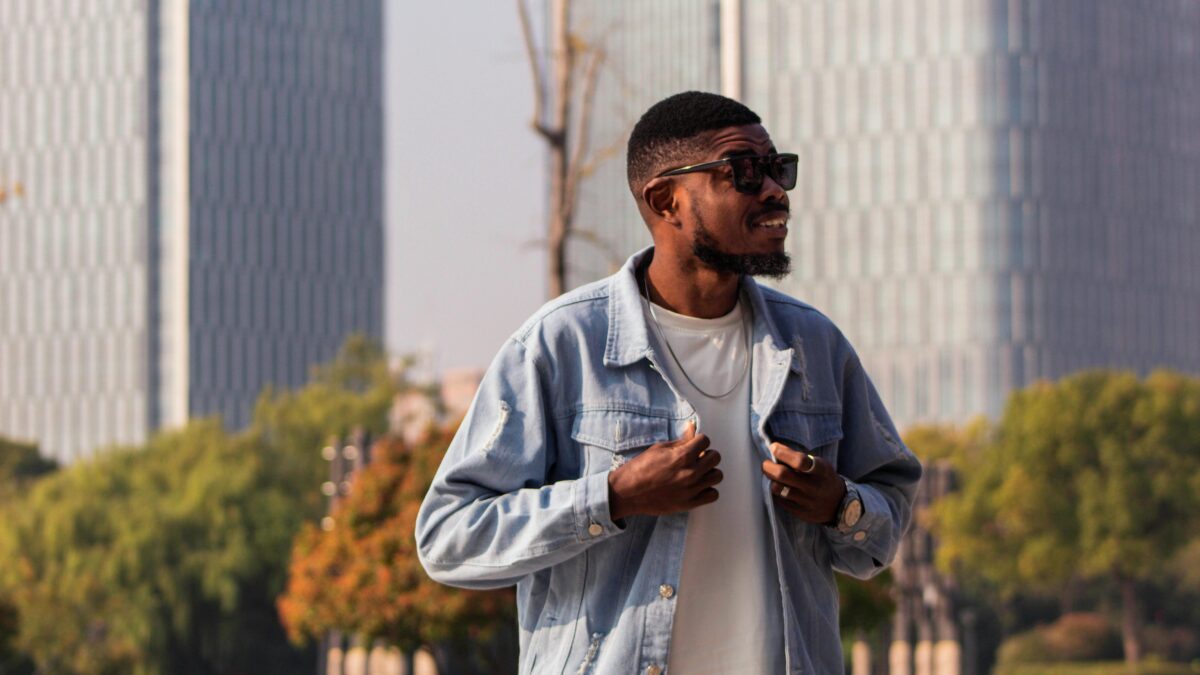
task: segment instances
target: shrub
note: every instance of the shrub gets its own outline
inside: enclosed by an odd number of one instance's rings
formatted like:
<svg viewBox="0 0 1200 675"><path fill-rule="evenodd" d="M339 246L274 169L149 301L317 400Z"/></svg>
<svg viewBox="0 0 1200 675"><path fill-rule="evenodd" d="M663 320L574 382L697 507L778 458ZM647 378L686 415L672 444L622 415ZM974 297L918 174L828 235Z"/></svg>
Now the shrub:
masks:
<svg viewBox="0 0 1200 675"><path fill-rule="evenodd" d="M1055 622L1011 637L1002 644L998 653L997 663L1001 666L1045 662L1098 660L1122 657L1122 647L1119 635L1104 616L1092 613L1071 613L1062 616Z"/></svg>
<svg viewBox="0 0 1200 675"><path fill-rule="evenodd" d="M1195 629L1179 626L1168 626L1153 624L1144 627L1142 635L1145 653L1166 659L1181 661L1200 659L1200 636Z"/></svg>
<svg viewBox="0 0 1200 675"><path fill-rule="evenodd" d="M1051 661L1053 657L1040 630L1036 629L1012 636L1003 642L997 652L997 667L1004 667L1019 664L1037 663Z"/></svg>
<svg viewBox="0 0 1200 675"><path fill-rule="evenodd" d="M1047 645L1057 660L1069 661L1084 660L1099 660L1123 657L1123 651L1120 636L1107 619L1100 614L1079 612L1065 614L1056 621L1042 629Z"/></svg>

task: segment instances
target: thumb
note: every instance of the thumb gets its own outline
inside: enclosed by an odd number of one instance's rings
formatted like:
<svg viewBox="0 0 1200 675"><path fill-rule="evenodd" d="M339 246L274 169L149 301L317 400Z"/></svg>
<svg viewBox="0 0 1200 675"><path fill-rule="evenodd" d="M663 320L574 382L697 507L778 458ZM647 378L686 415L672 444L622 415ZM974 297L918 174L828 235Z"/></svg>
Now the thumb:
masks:
<svg viewBox="0 0 1200 675"><path fill-rule="evenodd" d="M689 420L682 435L678 440L685 441L692 439L696 434L696 422L694 418Z"/></svg>

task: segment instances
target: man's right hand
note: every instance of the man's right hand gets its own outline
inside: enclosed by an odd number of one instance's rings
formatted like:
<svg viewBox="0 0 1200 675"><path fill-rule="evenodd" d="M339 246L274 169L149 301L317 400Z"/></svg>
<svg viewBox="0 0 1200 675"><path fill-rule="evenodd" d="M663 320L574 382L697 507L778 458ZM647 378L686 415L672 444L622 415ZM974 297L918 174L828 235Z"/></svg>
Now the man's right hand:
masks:
<svg viewBox="0 0 1200 675"><path fill-rule="evenodd" d="M723 473L716 467L720 461L720 453L708 449L710 442L706 435L696 434L694 420L680 439L652 445L636 457L609 473L610 516L615 521L634 515L662 515L689 510L718 500L718 491L713 487L722 481Z"/></svg>

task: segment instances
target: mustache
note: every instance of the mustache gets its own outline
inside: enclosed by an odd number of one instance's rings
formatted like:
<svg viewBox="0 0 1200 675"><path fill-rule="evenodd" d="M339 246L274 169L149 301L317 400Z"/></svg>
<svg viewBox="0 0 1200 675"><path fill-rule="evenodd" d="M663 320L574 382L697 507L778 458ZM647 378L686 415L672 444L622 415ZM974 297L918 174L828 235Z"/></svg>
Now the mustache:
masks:
<svg viewBox="0 0 1200 675"><path fill-rule="evenodd" d="M760 209L753 213L750 217L751 221L765 215L781 212L787 214L790 218L790 205L786 203L777 201L773 201L767 203Z"/></svg>

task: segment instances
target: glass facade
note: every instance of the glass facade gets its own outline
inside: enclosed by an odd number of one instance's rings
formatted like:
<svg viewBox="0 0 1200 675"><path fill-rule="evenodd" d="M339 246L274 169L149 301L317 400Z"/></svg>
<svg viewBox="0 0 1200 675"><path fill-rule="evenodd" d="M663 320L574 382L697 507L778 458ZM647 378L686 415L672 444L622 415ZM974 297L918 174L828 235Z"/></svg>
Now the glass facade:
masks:
<svg viewBox="0 0 1200 675"><path fill-rule="evenodd" d="M681 90L720 90L720 25L718 0L659 0L639 3L586 0L572 3L572 23L584 33L588 42L605 53L598 79L588 145L592 157L587 178L580 183L576 222L577 234L568 244L568 288L612 274L632 252L650 244L650 236L633 203L626 178L625 149L630 132L644 110L657 101Z"/></svg>
<svg viewBox="0 0 1200 675"><path fill-rule="evenodd" d="M149 77L146 55L149 46L145 3L133 0L86 4L77 9L40 0L5 0L0 11L0 183L22 182L24 194L0 205L0 435L33 440L55 455L68 458L93 449L98 444L135 442L143 438L147 424L146 351L148 335L147 288L148 136L145 94Z"/></svg>
<svg viewBox="0 0 1200 675"><path fill-rule="evenodd" d="M1200 230L1197 211L1200 146L1191 131L1200 117L1199 7L1189 2L1125 3L1118 0L927 0L899 3L882 0L744 0L741 5L741 98L761 115L777 146L801 154L801 179L792 196L791 248L795 271L782 288L827 313L856 345L898 424L960 420L975 414L999 415L1008 392L1040 378L1057 378L1086 367L1124 367L1144 372L1159 366L1200 373ZM625 190L596 181L594 202L580 206L591 220L642 228ZM671 63L704 61L699 50L660 44L657 65L669 72ZM635 112L683 86L640 82L656 95L627 103ZM616 238L613 259L626 255L642 242ZM609 216L615 203L627 205L628 220ZM583 267L580 282L601 276L600 270Z"/></svg>
<svg viewBox="0 0 1200 675"><path fill-rule="evenodd" d="M310 365L330 358L349 332L382 333L382 4L377 0L328 3L275 0L178 3L136 0L73 4L36 0L5 0L0 9L0 183L21 182L25 194L0 206L0 435L34 440L49 454L67 462L110 444L140 442L150 430L189 415L222 414L229 426L242 426L262 385L294 386L305 380Z"/></svg>
<svg viewBox="0 0 1200 675"><path fill-rule="evenodd" d="M190 415L220 414L234 428L245 424L264 383L293 388L307 381L310 366L330 359L350 332L382 336L383 288L382 4L379 0L315 1L267 0L191 2L189 41L190 110L189 317Z"/></svg>

